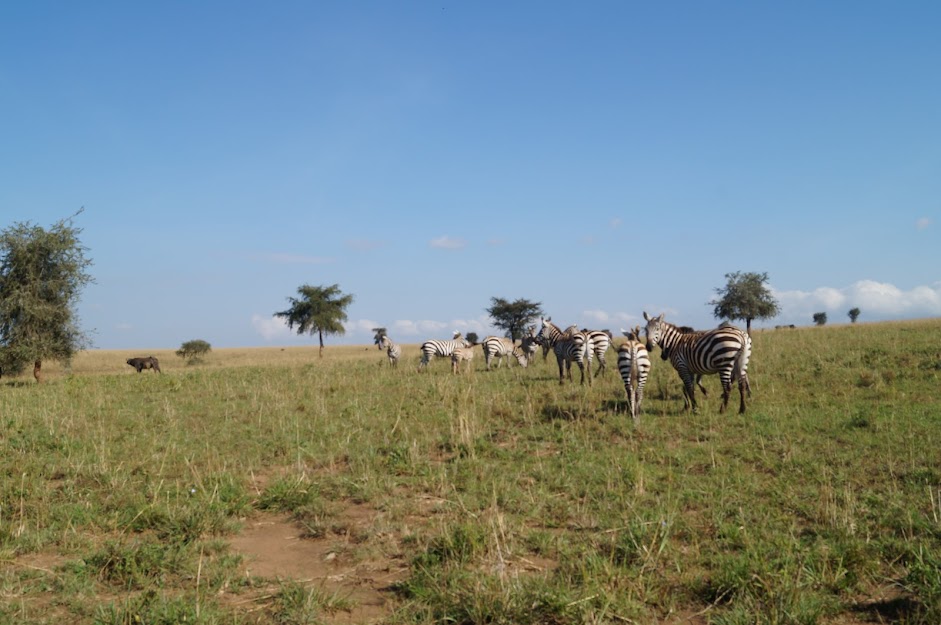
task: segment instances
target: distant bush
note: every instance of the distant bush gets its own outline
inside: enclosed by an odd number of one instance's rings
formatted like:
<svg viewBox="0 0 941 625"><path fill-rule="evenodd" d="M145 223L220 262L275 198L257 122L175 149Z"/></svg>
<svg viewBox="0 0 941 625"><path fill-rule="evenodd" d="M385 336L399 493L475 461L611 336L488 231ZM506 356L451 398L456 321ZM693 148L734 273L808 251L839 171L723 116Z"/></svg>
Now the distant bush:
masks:
<svg viewBox="0 0 941 625"><path fill-rule="evenodd" d="M816 325L821 326L825 325L827 322L827 316L826 312L818 312L813 314L813 320Z"/></svg>
<svg viewBox="0 0 941 625"><path fill-rule="evenodd" d="M197 339L185 342L174 354L184 359L188 365L201 362L203 357L211 351L211 346L207 341Z"/></svg>
<svg viewBox="0 0 941 625"><path fill-rule="evenodd" d="M854 307L848 311L848 315L852 323L856 323L858 318L861 313L860 309L858 307Z"/></svg>

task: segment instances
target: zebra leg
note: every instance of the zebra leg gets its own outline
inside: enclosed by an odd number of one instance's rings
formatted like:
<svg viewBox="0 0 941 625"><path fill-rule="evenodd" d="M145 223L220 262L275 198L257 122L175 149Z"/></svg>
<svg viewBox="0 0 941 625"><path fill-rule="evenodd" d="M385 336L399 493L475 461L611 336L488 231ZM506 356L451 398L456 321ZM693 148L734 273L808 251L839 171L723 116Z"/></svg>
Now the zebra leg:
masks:
<svg viewBox="0 0 941 625"><path fill-rule="evenodd" d="M696 377L696 383L699 388L701 391L704 397L708 397L708 393L706 388L703 386L702 381L703 376L699 373Z"/></svg>
<svg viewBox="0 0 941 625"><path fill-rule="evenodd" d="M740 405L739 414L744 414L746 410L745 394L747 389L750 395L750 390L748 387L747 377L743 377L739 379Z"/></svg>
<svg viewBox="0 0 941 625"><path fill-rule="evenodd" d="M685 410L693 413L697 413L698 409L695 397L695 385L694 376L688 372L682 372L681 377L683 382Z"/></svg>
<svg viewBox="0 0 941 625"><path fill-rule="evenodd" d="M722 398L722 402L720 408L720 413L724 413L727 408L730 397L732 386L731 376L720 374L721 378L723 391Z"/></svg>

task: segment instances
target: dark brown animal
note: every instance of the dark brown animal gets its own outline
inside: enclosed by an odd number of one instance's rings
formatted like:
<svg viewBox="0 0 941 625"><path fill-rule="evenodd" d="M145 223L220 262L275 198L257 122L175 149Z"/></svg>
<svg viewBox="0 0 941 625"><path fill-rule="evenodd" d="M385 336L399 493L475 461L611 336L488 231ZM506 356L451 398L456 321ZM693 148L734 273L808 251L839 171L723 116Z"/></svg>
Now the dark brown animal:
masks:
<svg viewBox="0 0 941 625"><path fill-rule="evenodd" d="M147 357L131 358L127 360L127 364L135 368L138 373L140 373L145 369L152 369L158 373L162 373L160 369L158 359L152 356Z"/></svg>

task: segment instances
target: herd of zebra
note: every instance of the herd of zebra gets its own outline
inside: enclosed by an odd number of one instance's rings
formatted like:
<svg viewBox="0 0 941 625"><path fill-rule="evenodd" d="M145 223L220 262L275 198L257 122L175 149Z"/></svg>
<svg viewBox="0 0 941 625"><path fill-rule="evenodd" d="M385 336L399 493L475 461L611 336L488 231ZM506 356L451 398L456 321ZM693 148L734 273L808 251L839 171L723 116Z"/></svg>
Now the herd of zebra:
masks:
<svg viewBox="0 0 941 625"><path fill-rule="evenodd" d="M653 317L644 312L646 341L641 341L641 326L621 332L628 340L615 347L618 355L618 368L627 396L628 408L633 420L637 422L651 365L649 354L655 346L660 346L662 360L669 360L683 381L685 409L697 411L694 390L696 386L706 395L701 379L704 374L719 374L723 392L720 413L727 408L733 384L738 383L740 398L739 414L746 411L745 397L752 395L746 372L751 352L751 338L746 332L729 324L722 324L718 328L702 331L665 322L663 314ZM537 333L535 326L531 326L519 345L505 337L489 336L480 342L488 371L495 360L497 368L512 357L523 367L534 361L540 346L545 360L550 350L555 354L559 370L559 380L562 385L566 376L572 381L571 367L573 362L580 368L582 385L587 381L591 385L593 375L605 374L605 354L614 341L610 331L580 329L575 324L563 330L546 317ZM451 340L428 340L421 345L420 372L436 357L447 357L451 359L453 373L458 373L463 362L472 366L475 345L456 332ZM379 348L385 350L390 364L396 366L401 356L401 347L384 334L379 341ZM597 370L592 374L592 360L598 360Z"/></svg>

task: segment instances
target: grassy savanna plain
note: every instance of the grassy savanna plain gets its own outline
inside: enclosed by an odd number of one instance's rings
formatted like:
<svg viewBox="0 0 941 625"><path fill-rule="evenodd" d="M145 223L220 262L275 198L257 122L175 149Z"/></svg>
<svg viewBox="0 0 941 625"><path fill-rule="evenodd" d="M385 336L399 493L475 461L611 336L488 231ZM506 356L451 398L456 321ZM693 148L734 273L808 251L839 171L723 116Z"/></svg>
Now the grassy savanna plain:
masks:
<svg viewBox="0 0 941 625"><path fill-rule="evenodd" d="M756 331L750 373L753 396L746 414L720 413L717 377L705 378L710 394L697 415L684 413L680 381L656 351L640 427L628 417L613 350L608 352L608 375L590 387L559 383L554 361L486 372L479 354L469 372L454 376L444 359L417 373L418 345L409 345L397 371L375 347L328 347L321 360L315 348L214 350L201 365L187 366L169 350L84 352L64 371L47 364L48 382L38 386L27 376L0 381L0 622L117 624L224 623L557 623L829 624L941 623L941 320ZM159 357L164 374L133 372L124 359L150 353Z"/></svg>

